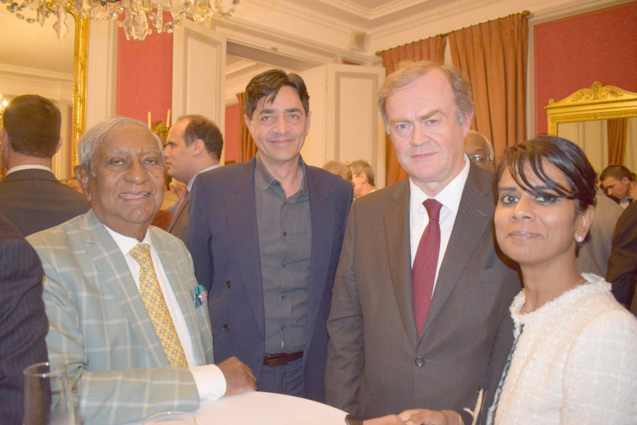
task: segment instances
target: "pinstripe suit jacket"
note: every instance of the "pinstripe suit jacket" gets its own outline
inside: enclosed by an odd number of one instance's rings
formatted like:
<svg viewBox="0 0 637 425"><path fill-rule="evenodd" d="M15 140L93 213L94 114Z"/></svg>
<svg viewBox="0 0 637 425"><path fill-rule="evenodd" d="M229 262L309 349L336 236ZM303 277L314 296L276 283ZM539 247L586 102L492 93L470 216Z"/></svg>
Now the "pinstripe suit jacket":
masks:
<svg viewBox="0 0 637 425"><path fill-rule="evenodd" d="M43 270L36 253L20 234L18 230L4 216L0 215L0 420L0 424L18 424L22 423L23 397L23 369L32 364L47 361L45 337L48 329L48 323L42 298L42 288Z"/></svg>
<svg viewBox="0 0 637 425"><path fill-rule="evenodd" d="M53 227L88 211L89 205L83 195L58 180L52 172L40 169L24 169L8 174L0 183L0 213L6 216L20 232L24 236Z"/></svg>
<svg viewBox="0 0 637 425"><path fill-rule="evenodd" d="M508 308L514 295L521 290L517 273L502 262L495 250L492 223L495 206L492 188L493 174L472 164L448 244L442 261L422 336L418 337L414 310L410 248L409 183L407 179L356 200L351 208L333 292L332 307L327 326L330 338L326 374L327 403L347 411L373 417L394 413L411 408L462 410L465 406L473 409L486 372L497 331L508 315ZM512 341L512 333L499 339L506 352ZM466 416L465 424L472 421Z"/></svg>
<svg viewBox="0 0 637 425"><path fill-rule="evenodd" d="M124 257L104 226L91 211L51 229L31 235L28 240L35 248L43 263L45 275L44 299L51 328L46 338L51 361L61 361L69 365L74 382L73 390L79 397L81 414L85 424L124 423L142 419L155 412L169 410L192 410L199 407L198 391L192 375L187 368L171 368L154 329ZM213 348L207 308L194 309L193 296L196 285L191 257L180 240L151 225L150 234L185 318L192 339L195 355L206 364L213 363Z"/></svg>

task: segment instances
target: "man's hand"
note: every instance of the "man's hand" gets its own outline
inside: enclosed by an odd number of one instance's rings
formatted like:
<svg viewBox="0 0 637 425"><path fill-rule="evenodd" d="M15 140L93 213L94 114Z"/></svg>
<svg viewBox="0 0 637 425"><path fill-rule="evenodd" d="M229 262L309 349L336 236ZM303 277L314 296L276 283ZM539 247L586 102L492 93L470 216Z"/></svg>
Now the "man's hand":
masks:
<svg viewBox="0 0 637 425"><path fill-rule="evenodd" d="M224 375L226 382L226 390L224 397L232 396L243 392L254 391L256 390L256 379L251 369L237 358L236 357L232 357L222 362L217 365Z"/></svg>
<svg viewBox="0 0 637 425"><path fill-rule="evenodd" d="M441 411L436 411L421 409L414 409L404 411L398 415L391 415L379 418L364 421L364 425L450 425L463 425L460 415L456 412L447 410Z"/></svg>
<svg viewBox="0 0 637 425"><path fill-rule="evenodd" d="M404 425L405 423L399 416L395 415L389 415L387 416L363 421L363 425Z"/></svg>

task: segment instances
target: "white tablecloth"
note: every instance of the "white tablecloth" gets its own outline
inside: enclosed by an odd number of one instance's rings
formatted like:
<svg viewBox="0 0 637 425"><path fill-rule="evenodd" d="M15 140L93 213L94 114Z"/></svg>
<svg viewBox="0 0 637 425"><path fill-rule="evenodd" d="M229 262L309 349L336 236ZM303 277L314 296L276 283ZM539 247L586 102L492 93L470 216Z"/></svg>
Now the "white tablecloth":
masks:
<svg viewBox="0 0 637 425"><path fill-rule="evenodd" d="M208 400L202 402L199 409L190 413L195 416L198 425L345 425L345 412L327 405L301 398L264 392L251 392L235 396L212 401Z"/></svg>

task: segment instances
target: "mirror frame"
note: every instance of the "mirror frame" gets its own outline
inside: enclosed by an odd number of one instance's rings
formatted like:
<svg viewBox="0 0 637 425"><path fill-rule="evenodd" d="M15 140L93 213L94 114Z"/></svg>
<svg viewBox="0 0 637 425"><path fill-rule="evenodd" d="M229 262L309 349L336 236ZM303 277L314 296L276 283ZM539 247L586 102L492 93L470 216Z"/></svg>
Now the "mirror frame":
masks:
<svg viewBox="0 0 637 425"><path fill-rule="evenodd" d="M599 82L594 82L590 88L582 89L559 101L549 100L549 105L545 106L548 122L548 135L557 136L557 127L559 123L564 123L595 120L600 120L637 117L637 94L612 86L604 86Z"/></svg>
<svg viewBox="0 0 637 425"><path fill-rule="evenodd" d="M75 21L74 56L74 72L73 95L72 121L71 154L71 170L78 164L77 149L77 144L79 137L85 132L86 118L86 102L87 80L88 47L89 31L89 20L79 18L75 13L71 13Z"/></svg>

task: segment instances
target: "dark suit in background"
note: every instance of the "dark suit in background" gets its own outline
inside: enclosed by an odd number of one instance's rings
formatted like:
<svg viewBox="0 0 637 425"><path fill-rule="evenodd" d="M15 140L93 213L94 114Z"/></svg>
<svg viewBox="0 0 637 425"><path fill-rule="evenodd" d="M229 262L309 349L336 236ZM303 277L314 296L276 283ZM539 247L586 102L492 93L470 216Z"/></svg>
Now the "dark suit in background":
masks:
<svg viewBox="0 0 637 425"><path fill-rule="evenodd" d="M5 215L25 237L36 232L58 225L88 211L89 206L84 196L72 188L58 181L52 172L41 169L26 169L9 173L0 183L0 213Z"/></svg>
<svg viewBox="0 0 637 425"><path fill-rule="evenodd" d="M183 240L185 239L189 217L188 212L190 201L190 192L187 192L182 202L177 204L170 224L167 228L166 231L174 235Z"/></svg>
<svg viewBox="0 0 637 425"><path fill-rule="evenodd" d="M193 186L192 201L190 205L187 244L193 258L197 281L209 290L209 308L215 343L215 358L218 362L235 355L253 370L258 383L262 373L265 350L264 306L257 223L254 179L256 159L249 162L229 165L214 171L199 175ZM308 166L306 176L308 181L312 224L310 278L308 292L303 371L305 397L321 401L325 400L324 373L328 338L325 324L329 313L332 288L345 228L347 214L352 198L352 187L348 182L323 170Z"/></svg>
<svg viewBox="0 0 637 425"><path fill-rule="evenodd" d="M23 407L23 369L30 365L48 360L45 339L48 328L48 322L42 297L43 268L35 251L6 218L0 215L0 384L0 424L18 424L22 423Z"/></svg>
<svg viewBox="0 0 637 425"><path fill-rule="evenodd" d="M616 202L604 194L602 190L598 189L596 195L597 203L593 220L590 230L590 240L580 247L577 259L578 272L583 273L593 273L603 277L608 272L608 264L611 251L614 229L619 218L624 211Z"/></svg>
<svg viewBox="0 0 637 425"><path fill-rule="evenodd" d="M624 211L617 222L614 234L612 247L606 280L612 284L612 291L616 299L630 310L637 282L637 202L632 202ZM633 313L637 313L637 309L633 308Z"/></svg>
<svg viewBox="0 0 637 425"><path fill-rule="evenodd" d="M410 256L409 183L408 179L357 200L352 206L334 289L331 314L328 323L330 339L326 379L328 403L344 410L370 417L381 416L410 408L445 409L460 411L466 407L473 408L484 378L498 327L508 315L508 308L514 295L521 290L517 273L502 262L494 249L492 223L495 206L492 190L492 173L472 164L440 271L422 337L418 339L415 321ZM512 338L511 334L502 337L504 345L510 347Z"/></svg>

